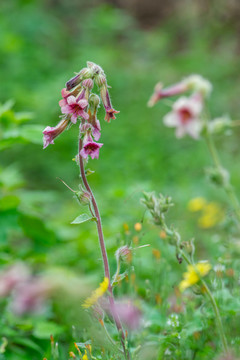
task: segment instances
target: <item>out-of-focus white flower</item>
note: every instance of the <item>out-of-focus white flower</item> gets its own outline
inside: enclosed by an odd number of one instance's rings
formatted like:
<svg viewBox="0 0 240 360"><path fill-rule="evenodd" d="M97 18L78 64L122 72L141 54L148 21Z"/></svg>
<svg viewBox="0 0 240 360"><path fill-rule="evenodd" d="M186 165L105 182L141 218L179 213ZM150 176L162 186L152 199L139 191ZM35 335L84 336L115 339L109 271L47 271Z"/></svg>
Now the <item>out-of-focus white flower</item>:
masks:
<svg viewBox="0 0 240 360"><path fill-rule="evenodd" d="M200 119L200 115L202 111L203 105L202 96L199 94L195 94L190 97L181 97L175 102L173 106L173 110L164 117L163 121L166 126L171 127L176 127L176 137L180 138L187 134L194 138L194 139L198 139L202 128L202 124Z"/></svg>

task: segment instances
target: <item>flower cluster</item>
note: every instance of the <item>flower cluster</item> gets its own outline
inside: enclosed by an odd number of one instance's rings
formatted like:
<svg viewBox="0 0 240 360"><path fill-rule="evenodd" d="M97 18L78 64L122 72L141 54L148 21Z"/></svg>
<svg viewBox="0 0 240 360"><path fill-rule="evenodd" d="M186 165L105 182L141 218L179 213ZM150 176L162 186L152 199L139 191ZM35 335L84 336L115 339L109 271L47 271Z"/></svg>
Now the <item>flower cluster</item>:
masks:
<svg viewBox="0 0 240 360"><path fill-rule="evenodd" d="M160 194L158 196L153 192L149 192L151 193L144 192L143 195L145 197L141 199L141 201L147 208L150 212L153 218L154 223L161 226L164 224L165 214L169 209L171 207L174 205L172 201L171 197Z"/></svg>
<svg viewBox="0 0 240 360"><path fill-rule="evenodd" d="M62 98L59 102L62 114L60 122L54 127L47 126L42 133L44 134L43 143L45 148L50 144L54 144L54 139L66 129L79 120L80 124L80 132L82 143L80 154L85 160L89 156L93 159L99 157L99 149L104 145L101 143L97 143L101 135L101 129L99 120L97 118L97 113L100 103L100 97L105 109L105 120L109 123L111 119L115 119L115 115L119 112L114 109L111 103L106 77L102 68L99 66L91 62L87 62L87 67L82 69L80 72L66 83L66 87L61 90ZM95 83L99 87L100 96L91 92Z"/></svg>
<svg viewBox="0 0 240 360"><path fill-rule="evenodd" d="M191 75L178 83L163 90L162 84L158 83L155 88L154 92L148 103L149 107L155 105L160 99L182 94L190 91L191 93L190 97L184 96L181 97L173 104L172 111L165 116L163 120L164 124L169 127L176 127L176 137L180 138L187 134L193 138L198 139L203 128L203 123L201 120L201 115L203 110L204 100L210 93L212 89L211 83L207 80L198 75Z"/></svg>

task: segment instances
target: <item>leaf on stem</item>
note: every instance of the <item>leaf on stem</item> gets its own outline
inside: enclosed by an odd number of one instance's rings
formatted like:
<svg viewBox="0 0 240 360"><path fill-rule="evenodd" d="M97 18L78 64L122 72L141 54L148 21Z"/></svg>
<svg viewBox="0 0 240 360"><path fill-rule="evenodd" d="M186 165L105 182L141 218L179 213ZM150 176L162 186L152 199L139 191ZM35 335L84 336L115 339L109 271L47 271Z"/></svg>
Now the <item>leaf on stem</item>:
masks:
<svg viewBox="0 0 240 360"><path fill-rule="evenodd" d="M96 221L98 220L94 217L93 217L90 215L84 213L84 214L79 215L79 216L72 221L71 224L80 224L84 222L91 221Z"/></svg>

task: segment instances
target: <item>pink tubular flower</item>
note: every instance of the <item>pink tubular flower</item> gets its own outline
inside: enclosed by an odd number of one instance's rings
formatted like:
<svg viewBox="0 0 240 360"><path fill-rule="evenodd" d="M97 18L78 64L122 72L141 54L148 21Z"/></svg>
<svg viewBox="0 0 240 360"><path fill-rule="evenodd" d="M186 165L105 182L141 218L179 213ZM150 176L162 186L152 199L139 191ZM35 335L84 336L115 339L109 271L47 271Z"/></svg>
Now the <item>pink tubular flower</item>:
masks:
<svg viewBox="0 0 240 360"><path fill-rule="evenodd" d="M71 120L75 125L77 121L77 117L80 116L85 119L87 120L89 116L85 111L84 111L88 104L88 101L85 99L77 97L79 98L74 97L76 96L71 95L66 98L66 104L59 105L61 106L61 110L63 114L67 114L71 115Z"/></svg>
<svg viewBox="0 0 240 360"><path fill-rule="evenodd" d="M155 87L154 92L149 101L148 102L148 106L150 107L154 106L157 102L163 98L170 97L176 95L182 94L184 92L188 90L188 87L186 83L185 82L181 82L169 87L168 87L164 89L162 83L157 83Z"/></svg>
<svg viewBox="0 0 240 360"><path fill-rule="evenodd" d="M89 116L89 120L87 121L91 124L92 130L92 134L95 140L98 141L101 135L101 129L100 122L97 118L96 115L96 111L92 114L90 110L88 112Z"/></svg>
<svg viewBox="0 0 240 360"><path fill-rule="evenodd" d="M106 83L105 83L101 86L100 91L100 93L102 100L106 113L105 120L108 122L112 121L110 120L112 119L116 119L115 114L119 113L120 112L114 109L113 109L110 98Z"/></svg>
<svg viewBox="0 0 240 360"><path fill-rule="evenodd" d="M80 152L80 155L84 158L86 159L89 155L92 159L97 158L98 160L99 156L99 150L103 145L102 143L98 143L94 142L90 134L89 133L84 137L83 147Z"/></svg>
<svg viewBox="0 0 240 360"><path fill-rule="evenodd" d="M199 117L201 113L203 106L202 96L199 94L195 94L188 98L186 97L181 97L175 102L173 106L173 110L164 117L163 121L166 126L171 127L176 127L176 137L180 138L187 134L194 138L194 139L198 139L202 128L201 122Z"/></svg>
<svg viewBox="0 0 240 360"><path fill-rule="evenodd" d="M61 93L63 100L62 98L59 102L59 106L62 107L67 105L68 104L67 102L67 98L71 95L72 95L70 91L69 91L65 88L64 87L61 91Z"/></svg>
<svg viewBox="0 0 240 360"><path fill-rule="evenodd" d="M68 116L60 121L57 126L53 127L47 126L43 131L44 136L43 141L43 146L44 150L49 144L54 144L54 139L64 131L67 127L70 121L70 117Z"/></svg>

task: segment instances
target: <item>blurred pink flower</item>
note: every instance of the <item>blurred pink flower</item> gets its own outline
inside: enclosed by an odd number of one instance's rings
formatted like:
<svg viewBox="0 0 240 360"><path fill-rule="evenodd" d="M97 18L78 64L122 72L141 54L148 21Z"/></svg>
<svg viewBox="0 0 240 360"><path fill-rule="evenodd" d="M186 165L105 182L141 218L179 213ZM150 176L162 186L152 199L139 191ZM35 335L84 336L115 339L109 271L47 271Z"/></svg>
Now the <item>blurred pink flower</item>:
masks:
<svg viewBox="0 0 240 360"><path fill-rule="evenodd" d="M111 312L117 314L120 319L121 322L130 330L134 330L138 328L139 328L141 320L142 314L140 309L136 306L133 303L130 299L123 299L123 300L115 302L114 310L110 308Z"/></svg>
<svg viewBox="0 0 240 360"><path fill-rule="evenodd" d="M18 283L27 281L30 277L30 275L29 271L26 266L22 263L17 263L0 274L0 297L3 297L8 296Z"/></svg>
<svg viewBox="0 0 240 360"><path fill-rule="evenodd" d="M202 98L200 94L195 94L188 98L186 97L181 97L175 102L173 106L173 110L164 117L163 121L166 126L171 127L176 127L176 137L180 138L187 134L194 138L194 139L198 139L202 128L200 117L203 107L203 103Z"/></svg>
<svg viewBox="0 0 240 360"><path fill-rule="evenodd" d="M71 95L63 99L63 100L67 102L65 103L62 102L61 109L62 113L71 115L71 121L75 124L77 120L77 117L80 116L86 120L89 118L89 115L84 111L88 104L88 102L87 100L82 98L80 93L80 95L77 99L75 96Z"/></svg>
<svg viewBox="0 0 240 360"><path fill-rule="evenodd" d="M47 126L43 131L44 136L43 141L43 146L44 150L49 144L54 144L54 139L64 131L67 127L70 121L70 116L66 117L68 118L63 119L59 122L57 126L53 127Z"/></svg>
<svg viewBox="0 0 240 360"><path fill-rule="evenodd" d="M153 106L160 100L163 98L170 97L176 95L182 94L184 92L188 90L188 88L185 82L180 82L164 89L162 83L157 83L155 87L154 92L149 101L148 102L148 106L152 107Z"/></svg>
<svg viewBox="0 0 240 360"><path fill-rule="evenodd" d="M44 302L46 298L49 291L49 287L47 283L40 279L33 278L32 277L30 281L24 282L18 284L14 290L13 294L13 298L11 303L11 307L12 311L16 314L21 315L27 312L40 312L44 306Z"/></svg>

